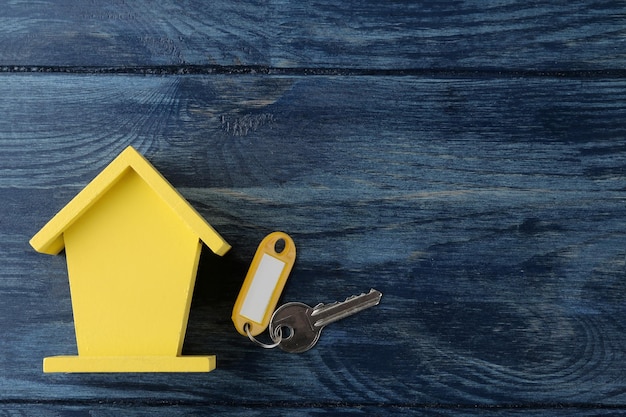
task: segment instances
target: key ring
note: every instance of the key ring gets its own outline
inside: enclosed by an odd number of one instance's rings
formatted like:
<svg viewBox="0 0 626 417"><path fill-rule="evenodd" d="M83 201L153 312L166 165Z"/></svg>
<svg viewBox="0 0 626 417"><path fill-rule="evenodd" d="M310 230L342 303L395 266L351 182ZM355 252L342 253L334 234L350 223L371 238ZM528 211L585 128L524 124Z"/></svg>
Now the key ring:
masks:
<svg viewBox="0 0 626 417"><path fill-rule="evenodd" d="M271 334L270 336L275 343L271 344L267 344L260 341L255 338L250 332L250 327L249 323L244 323L244 329L249 339L256 344L266 349L271 349L279 346L282 340L282 331L280 326L276 328L273 335Z"/></svg>

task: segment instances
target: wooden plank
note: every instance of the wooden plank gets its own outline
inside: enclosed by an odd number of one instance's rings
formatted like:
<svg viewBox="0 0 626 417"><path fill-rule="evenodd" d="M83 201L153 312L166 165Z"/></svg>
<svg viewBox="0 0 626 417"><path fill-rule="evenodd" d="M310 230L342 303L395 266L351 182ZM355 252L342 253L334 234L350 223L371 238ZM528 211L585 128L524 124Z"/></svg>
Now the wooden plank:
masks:
<svg viewBox="0 0 626 417"><path fill-rule="evenodd" d="M532 2L508 1L486 4L480 1L407 1L381 2L373 0L336 2L332 0L313 1L276 1L274 14L276 33L272 38L272 60L275 66L342 66L372 68L467 68L556 69L561 70L623 67L624 58L619 51L624 49L623 25L624 11L623 5L608 1L578 1L556 4L540 4Z"/></svg>
<svg viewBox="0 0 626 417"><path fill-rule="evenodd" d="M541 4L518 0L485 4L479 1L382 2L378 1L309 1L233 2L225 0L206 2L197 0L182 2L170 0L157 2L115 0L107 2L82 2L78 4L63 2L32 3L19 1L5 4L0 19L0 68L6 71L55 68L59 66L82 67L114 67L135 71L137 66L149 67L198 65L203 66L266 66L280 68L310 68L447 69L548 70L555 71L623 69L625 65L624 8L620 2L601 0L580 0L555 4Z"/></svg>
<svg viewBox="0 0 626 417"><path fill-rule="evenodd" d="M11 318L0 321L0 402L16 406L63 398L69 407L119 400L154 406L154 399L194 407L193 403L249 407L274 403L306 407L421 407L425 405L538 408L592 406L626 407L624 270L626 257L624 188L626 147L626 81L613 79L507 78L188 76L158 77L3 74L0 86L0 236L0 317ZM218 370L206 375L43 375L40 368L43 356L76 352L64 258L36 254L26 241L119 151L131 143L141 150L234 247L225 260L203 255L185 346L185 354L218 354ZM317 347L301 356L259 349L234 330L229 313L255 247L266 233L279 229L291 233L298 247L298 259L282 301L329 302L375 287L384 293L381 305L326 328Z"/></svg>
<svg viewBox="0 0 626 417"><path fill-rule="evenodd" d="M0 65L51 66L119 66L187 64L265 64L268 56L265 31L267 8L264 3L249 2L241 4L224 1L205 2L201 1L181 2L173 1L157 2L115 0L104 3L98 2L82 2L78 3L52 2L33 3L18 1L4 5L0 22Z"/></svg>

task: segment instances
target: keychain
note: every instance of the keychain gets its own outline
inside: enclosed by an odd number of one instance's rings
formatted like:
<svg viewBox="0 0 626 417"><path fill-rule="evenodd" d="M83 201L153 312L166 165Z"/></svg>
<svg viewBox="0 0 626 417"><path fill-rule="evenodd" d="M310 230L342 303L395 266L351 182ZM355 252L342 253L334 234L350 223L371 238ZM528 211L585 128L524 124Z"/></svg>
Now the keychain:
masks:
<svg viewBox="0 0 626 417"><path fill-rule="evenodd" d="M290 236L282 232L273 232L264 238L258 247L235 304L232 315L233 322L238 332L243 335L247 335L252 341L264 347L272 348L278 345L266 345L253 338L264 331L268 326L271 317L296 258L296 247Z"/></svg>
<svg viewBox="0 0 626 417"><path fill-rule="evenodd" d="M233 309L232 319L238 332L260 346L268 349L278 347L287 352L302 353L312 348L317 342L324 327L329 324L368 308L379 304L382 294L379 290L372 289L367 293L349 297L345 301L326 304L319 304L313 307L297 302L289 302L274 310L295 261L296 251L294 241L284 232L273 232L263 239L256 252ZM266 330L268 326L272 344L263 343L254 337ZM280 241L284 241L284 248L277 251L277 245Z"/></svg>

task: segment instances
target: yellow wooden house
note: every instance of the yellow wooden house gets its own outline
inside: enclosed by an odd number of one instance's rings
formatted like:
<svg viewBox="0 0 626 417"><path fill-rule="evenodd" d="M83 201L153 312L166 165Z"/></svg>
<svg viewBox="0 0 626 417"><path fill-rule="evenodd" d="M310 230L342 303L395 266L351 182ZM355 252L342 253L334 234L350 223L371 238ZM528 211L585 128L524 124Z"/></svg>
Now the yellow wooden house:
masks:
<svg viewBox="0 0 626 417"><path fill-rule="evenodd" d="M57 356L44 359L44 372L207 372L215 368L215 356L181 356L198 264L203 242L216 254L223 256L231 247L188 203L148 161L133 148L129 146L38 232L29 242L38 252L56 255L65 249L68 269L78 351L78 356Z"/></svg>

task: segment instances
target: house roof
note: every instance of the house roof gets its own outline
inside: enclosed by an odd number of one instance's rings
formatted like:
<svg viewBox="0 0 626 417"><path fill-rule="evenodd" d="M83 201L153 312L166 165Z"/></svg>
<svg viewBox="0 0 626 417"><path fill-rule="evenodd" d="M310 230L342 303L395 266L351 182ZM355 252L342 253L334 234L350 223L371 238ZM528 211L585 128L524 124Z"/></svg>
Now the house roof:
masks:
<svg viewBox="0 0 626 417"><path fill-rule="evenodd" d="M65 246L63 234L73 223L105 194L129 168L135 171L175 212L214 253L222 255L229 250L230 246L148 161L130 145L121 153L99 174L43 227L30 241L31 247L40 252L50 254L58 254Z"/></svg>

